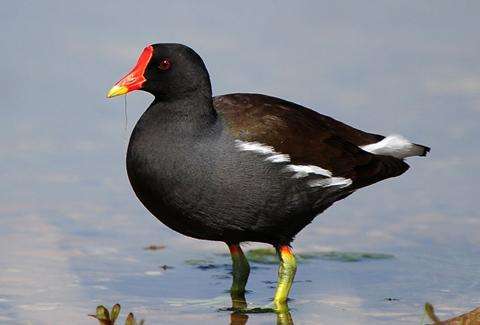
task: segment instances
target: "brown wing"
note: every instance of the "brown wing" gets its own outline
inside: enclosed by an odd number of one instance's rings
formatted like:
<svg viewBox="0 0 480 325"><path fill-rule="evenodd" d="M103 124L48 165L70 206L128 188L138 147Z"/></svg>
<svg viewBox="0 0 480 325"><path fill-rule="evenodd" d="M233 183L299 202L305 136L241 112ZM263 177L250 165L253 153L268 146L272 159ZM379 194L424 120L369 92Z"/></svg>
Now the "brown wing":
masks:
<svg viewBox="0 0 480 325"><path fill-rule="evenodd" d="M217 111L224 119L234 137L242 141L257 142L274 147L276 152L289 155L292 163L298 165L315 165L331 171L333 175L352 179L354 189L372 184L383 179L400 175L408 169L408 165L400 159L386 156L374 155L362 150L357 146L373 143L382 140L383 136L364 132L354 128L302 106L277 98L256 94L231 94L214 97L214 106Z"/></svg>

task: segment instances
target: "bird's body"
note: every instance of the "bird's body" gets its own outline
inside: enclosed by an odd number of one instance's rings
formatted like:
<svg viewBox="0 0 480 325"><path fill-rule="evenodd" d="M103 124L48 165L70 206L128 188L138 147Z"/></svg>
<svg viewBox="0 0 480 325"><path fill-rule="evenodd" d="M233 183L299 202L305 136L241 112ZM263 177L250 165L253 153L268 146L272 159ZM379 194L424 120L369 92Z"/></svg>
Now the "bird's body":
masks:
<svg viewBox="0 0 480 325"><path fill-rule="evenodd" d="M252 241L276 244L289 244L295 235L317 215L337 200L345 197L361 186L403 173L408 167L402 160L390 157L373 155L362 150L358 146L379 142L383 137L360 131L303 107L276 98L254 94L233 94L214 98L211 102L191 101L170 108L161 103L154 102L137 123L131 138L127 158L127 170L132 185L138 197L151 213L169 227L185 235L200 239L237 242ZM328 185L334 178L339 185Z"/></svg>
<svg viewBox="0 0 480 325"><path fill-rule="evenodd" d="M410 156L425 155L430 148L412 143L400 136L382 136L361 131L295 103L259 94L234 94L212 97L209 75L201 59L193 50L178 44L158 44L145 48L135 68L112 89L109 97L137 89L143 89L155 95L155 100L141 117L133 130L127 153L127 169L129 178L136 195L149 211L167 226L183 234L194 238L221 241L229 244L234 264L234 284L231 289L243 292L246 281L248 265L238 244L247 241L263 242L276 246L281 260L280 276L275 302L285 302L295 272L293 255L289 247L296 234L333 203L346 197L360 188L403 173L409 168L403 159Z"/></svg>

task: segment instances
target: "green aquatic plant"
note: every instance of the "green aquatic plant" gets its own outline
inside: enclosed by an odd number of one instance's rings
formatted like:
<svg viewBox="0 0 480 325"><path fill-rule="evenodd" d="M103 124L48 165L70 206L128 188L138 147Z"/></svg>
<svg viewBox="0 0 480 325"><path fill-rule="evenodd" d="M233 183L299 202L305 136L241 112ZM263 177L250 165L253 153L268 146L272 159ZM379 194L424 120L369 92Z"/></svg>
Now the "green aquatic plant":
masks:
<svg viewBox="0 0 480 325"><path fill-rule="evenodd" d="M248 250L245 255L250 262L262 264L277 264L278 262L278 258L277 258L275 249L271 248L260 248L256 249Z"/></svg>
<svg viewBox="0 0 480 325"><path fill-rule="evenodd" d="M331 251L329 252L323 252L313 253L313 256L309 253L303 254L299 254L305 259L306 257L313 258L318 258L326 260L330 260L344 262L357 262L366 260L370 260L391 259L395 256L388 254L379 253L357 252L347 252Z"/></svg>
<svg viewBox="0 0 480 325"><path fill-rule="evenodd" d="M356 252L327 251L329 252L308 252L296 254L297 260L300 264L308 260L313 259L319 259L344 262L357 262L367 260L390 259L395 257L393 255L380 253ZM246 252L247 259L252 262L262 264L277 264L278 260L275 249L265 248L261 248L257 249L253 249Z"/></svg>
<svg viewBox="0 0 480 325"><path fill-rule="evenodd" d="M120 313L121 307L117 302L112 308L110 312L107 308L102 305L97 306L95 315L88 315L97 319L101 325L114 325ZM129 313L125 321L125 325L142 325L145 323L144 320L137 322L133 314L134 313Z"/></svg>
<svg viewBox="0 0 480 325"><path fill-rule="evenodd" d="M296 254L297 263L304 263L309 260L316 259L344 262L357 262L371 260L375 260L390 259L394 258L395 255L380 253L341 251L321 251L317 252L301 252ZM245 252L245 256L249 262L260 264L278 264L279 260L275 249L271 248L259 248L255 249L252 249ZM189 259L184 262L188 265L203 268L215 266L223 266L215 263L214 259ZM225 257L229 257L229 254L215 254L216 256Z"/></svg>
<svg viewBox="0 0 480 325"><path fill-rule="evenodd" d="M185 263L186 264L192 266L200 266L209 265L214 263L214 261L210 259L188 259L184 261Z"/></svg>

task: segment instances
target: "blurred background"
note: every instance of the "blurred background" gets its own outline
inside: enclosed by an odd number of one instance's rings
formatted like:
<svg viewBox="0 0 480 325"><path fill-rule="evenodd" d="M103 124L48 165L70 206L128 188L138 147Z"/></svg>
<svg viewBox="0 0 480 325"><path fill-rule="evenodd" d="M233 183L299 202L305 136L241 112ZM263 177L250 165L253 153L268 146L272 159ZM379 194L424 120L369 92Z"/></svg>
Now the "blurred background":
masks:
<svg viewBox="0 0 480 325"><path fill-rule="evenodd" d="M168 229L147 212L132 193L124 170L125 137L153 97L140 91L128 96L128 132L124 132L123 98L105 99L107 90L132 67L145 44L176 41L190 46L202 56L210 72L214 95L236 92L264 93L296 102L364 130L385 135L399 133L418 143L433 147L429 158L409 158L410 170L400 177L371 186L336 204L300 233L293 246L299 251L379 252L394 255L393 259L352 263L319 259L300 265L290 304L294 321L300 324L370 323L383 324L420 322L425 301L433 303L442 319L480 306L478 269L480 217L478 210L480 149L480 43L478 39L480 3L476 1L260 1L225 2L221 1L13 1L2 3L0 26L2 45L0 52L0 322L11 324L50 324L59 319L69 319L71 324L96 323L85 315L94 312L96 305L120 303L125 311L132 311L149 324L183 324L190 323L229 324L230 314L217 310L228 306L229 262L224 244L191 240ZM274 292L269 281L275 281L276 265L258 265L252 272L247 301L265 305ZM248 324L272 324L275 315L249 315ZM188 262L194 259L209 261L210 270ZM154 252L142 249L151 244L166 246Z"/></svg>

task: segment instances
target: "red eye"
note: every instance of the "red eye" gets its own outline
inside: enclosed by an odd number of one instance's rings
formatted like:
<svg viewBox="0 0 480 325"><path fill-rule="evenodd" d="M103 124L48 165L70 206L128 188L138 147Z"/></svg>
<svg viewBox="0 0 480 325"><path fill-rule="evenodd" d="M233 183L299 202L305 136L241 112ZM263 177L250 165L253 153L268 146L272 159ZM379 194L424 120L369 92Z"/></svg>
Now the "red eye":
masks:
<svg viewBox="0 0 480 325"><path fill-rule="evenodd" d="M159 66L158 66L160 70L166 70L170 69L171 65L171 63L169 59L162 59L160 62Z"/></svg>

